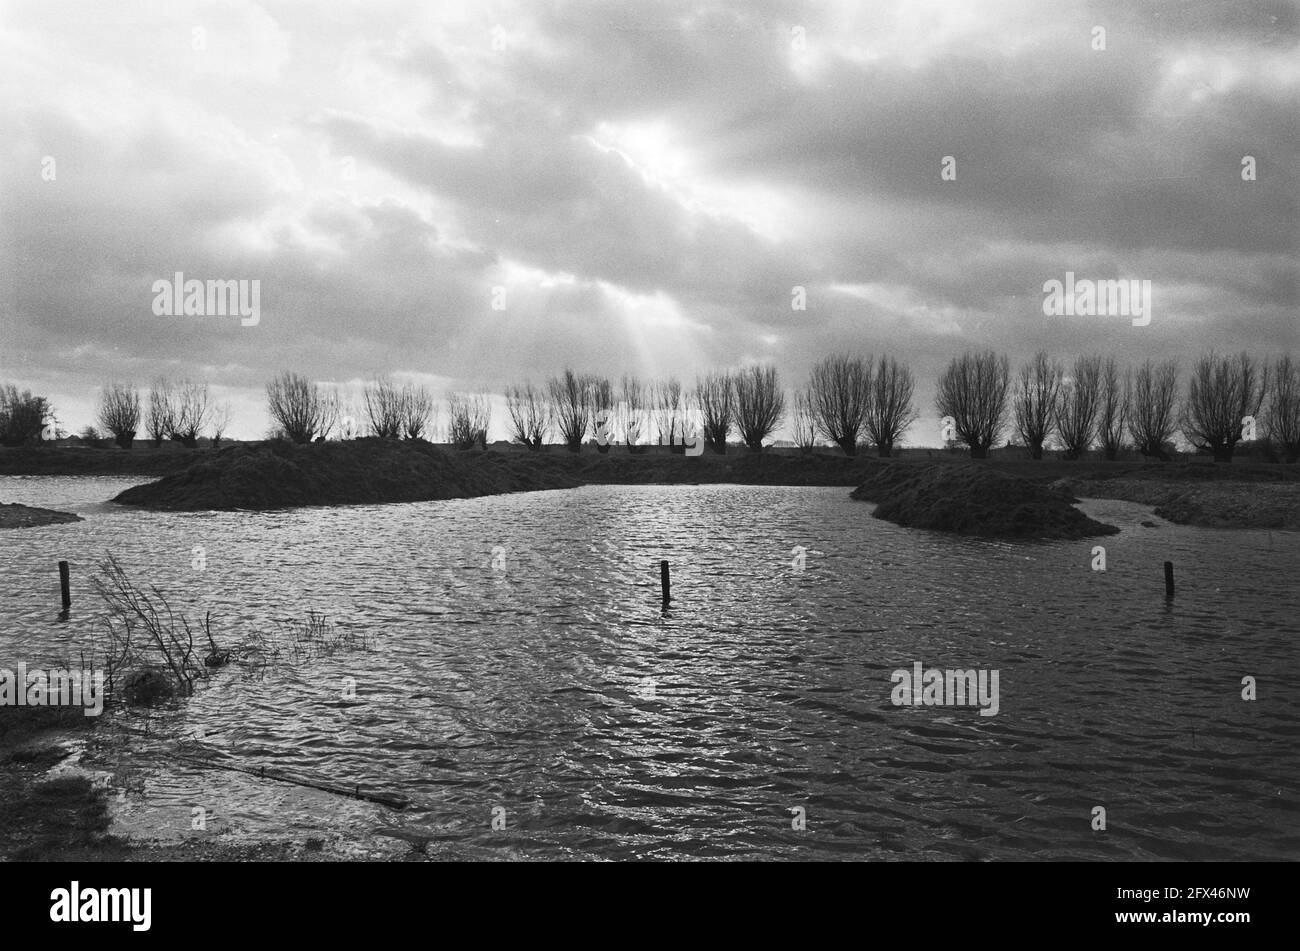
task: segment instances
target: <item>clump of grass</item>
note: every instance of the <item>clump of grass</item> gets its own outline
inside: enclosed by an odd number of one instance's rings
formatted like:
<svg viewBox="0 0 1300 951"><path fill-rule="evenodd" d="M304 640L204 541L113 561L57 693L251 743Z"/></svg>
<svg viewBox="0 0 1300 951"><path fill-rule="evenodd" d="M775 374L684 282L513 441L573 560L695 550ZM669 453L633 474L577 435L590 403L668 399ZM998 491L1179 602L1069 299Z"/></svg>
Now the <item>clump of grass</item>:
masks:
<svg viewBox="0 0 1300 951"><path fill-rule="evenodd" d="M310 610L306 619L277 620L270 634L260 632L249 637L238 653L247 679L263 680L270 667L300 664L321 657L326 657L345 652L370 650L370 641L364 631L350 624L332 621L326 614Z"/></svg>

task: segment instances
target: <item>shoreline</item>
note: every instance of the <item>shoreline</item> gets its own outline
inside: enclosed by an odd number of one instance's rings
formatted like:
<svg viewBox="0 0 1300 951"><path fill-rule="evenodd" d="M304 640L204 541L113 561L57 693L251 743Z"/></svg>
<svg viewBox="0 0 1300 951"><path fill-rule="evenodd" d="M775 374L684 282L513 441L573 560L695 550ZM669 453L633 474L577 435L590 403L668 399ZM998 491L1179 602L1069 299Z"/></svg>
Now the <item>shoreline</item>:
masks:
<svg viewBox="0 0 1300 951"><path fill-rule="evenodd" d="M905 449L886 459L864 454L852 458L826 451L805 455L785 449L754 454L741 450L690 457L657 446L636 454L618 446L603 454L585 446L579 454L554 446L535 453L516 447L463 451L421 442L364 439L297 446L280 443L237 444L214 451L173 449L124 451L41 448L0 451L0 475L154 475L156 480L127 489L111 501L154 511L224 511L429 501L594 485L726 484L842 487L852 491L883 471L943 473L958 465L982 467L1066 496L1129 501L1153 506L1154 514L1176 524L1204 527L1300 530L1300 467L1244 460L1224 465L1201 459L1170 462L1030 459L1017 450L996 450L987 460L972 460L962 451ZM48 523L79 520L71 514L50 512Z"/></svg>

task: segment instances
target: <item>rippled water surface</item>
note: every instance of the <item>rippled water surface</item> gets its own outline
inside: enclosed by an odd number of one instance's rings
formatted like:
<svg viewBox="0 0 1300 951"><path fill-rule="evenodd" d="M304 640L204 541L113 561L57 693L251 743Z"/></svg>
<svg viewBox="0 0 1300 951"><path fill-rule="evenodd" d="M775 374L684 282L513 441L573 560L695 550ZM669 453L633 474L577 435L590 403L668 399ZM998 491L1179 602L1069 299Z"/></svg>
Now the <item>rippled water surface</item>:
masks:
<svg viewBox="0 0 1300 951"><path fill-rule="evenodd" d="M365 633L371 648L275 666L260 675L225 667L182 706L156 714L116 716L108 726L132 734L129 761L84 763L126 777L114 807L120 830L144 836L320 837L357 854L398 854L408 846L384 832L429 836L431 855L448 857L869 858L1300 858L1297 690L1300 544L1296 534L1178 528L1127 502L1086 501L1086 512L1123 528L1120 536L1077 542L1014 544L953 538L878 522L843 489L722 486L599 487L443 502L266 513L151 514L104 504L128 479L0 477L0 499L78 511L86 521L0 534L0 667L74 659L100 609L88 583L97 560L112 551L134 577L156 584L193 618L211 609L218 639L232 643L314 610ZM973 708L893 706L891 672L919 661L927 667L998 669L1000 712L984 718ZM235 772L199 768L163 755L196 731L244 767L274 767L409 795L405 812ZM74 607L67 623L58 618L57 560L73 562ZM674 604L661 610L657 565L671 561ZM1164 602L1162 561L1177 565L1178 596ZM195 805L212 815L205 833L189 828ZM1106 546L1107 572L1091 571L1093 544ZM1240 698L1245 675L1258 678L1258 701ZM1107 831L1091 829L1096 805L1107 809ZM206 568L192 567L193 548L204 548ZM352 677L357 700L342 699Z"/></svg>

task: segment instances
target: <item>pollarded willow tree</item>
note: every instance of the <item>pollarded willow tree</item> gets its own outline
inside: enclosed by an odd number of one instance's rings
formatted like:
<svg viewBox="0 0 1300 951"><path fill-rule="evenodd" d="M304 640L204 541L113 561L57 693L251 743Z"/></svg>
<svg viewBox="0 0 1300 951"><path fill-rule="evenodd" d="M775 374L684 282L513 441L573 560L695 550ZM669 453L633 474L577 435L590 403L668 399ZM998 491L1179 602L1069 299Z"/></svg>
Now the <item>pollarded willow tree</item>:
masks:
<svg viewBox="0 0 1300 951"><path fill-rule="evenodd" d="M1267 404L1264 421L1266 434L1271 446L1275 447L1287 463L1294 463L1300 460L1300 366L1288 352L1275 362L1271 372Z"/></svg>
<svg viewBox="0 0 1300 951"><path fill-rule="evenodd" d="M854 456L870 409L872 386L872 366L870 360L858 356L836 355L820 360L812 369L808 390L813 413L818 429L849 456Z"/></svg>
<svg viewBox="0 0 1300 951"><path fill-rule="evenodd" d="M487 435L491 416L491 405L486 395L481 393L467 394L451 392L447 394L448 416L448 439L457 449L468 450L477 446L486 450Z"/></svg>
<svg viewBox="0 0 1300 951"><path fill-rule="evenodd" d="M570 452L579 452L591 419L590 379L566 368L561 376L551 378L548 387L556 427Z"/></svg>
<svg viewBox="0 0 1300 951"><path fill-rule="evenodd" d="M437 411L435 401L429 389L424 386L408 383L403 386L401 398L402 412L402 428L405 438L409 440L423 439L433 426Z"/></svg>
<svg viewBox="0 0 1300 951"><path fill-rule="evenodd" d="M1102 369L1101 392L1097 430L1097 437L1107 460L1114 461L1122 448L1131 410L1133 381L1131 369L1126 368L1122 377L1115 359L1109 356Z"/></svg>
<svg viewBox="0 0 1300 951"><path fill-rule="evenodd" d="M1013 410L1017 433L1025 442L1033 459L1041 459L1045 442L1052 432L1055 421L1055 413L1064 372L1060 362L1051 360L1045 351L1040 350L1019 371L1018 382L1013 399Z"/></svg>
<svg viewBox="0 0 1300 951"><path fill-rule="evenodd" d="M552 418L551 404L541 389L527 380L522 386L515 385L508 388L505 395L512 437L532 451L540 451L550 430Z"/></svg>
<svg viewBox="0 0 1300 951"><path fill-rule="evenodd" d="M751 451L762 452L762 440L769 437L779 425L785 413L785 395L779 385L776 367L769 365L763 366L753 365L738 372L734 379L734 395L737 427L744 442Z"/></svg>
<svg viewBox="0 0 1300 951"><path fill-rule="evenodd" d="M814 451L817 433L817 425L813 409L812 396L807 388L794 393L792 420L791 419L793 440L803 455L809 455Z"/></svg>
<svg viewBox="0 0 1300 951"><path fill-rule="evenodd" d="M659 444L671 446L675 451L684 451L680 429L682 408L682 385L676 377L670 377L652 384L651 395Z"/></svg>
<svg viewBox="0 0 1300 951"><path fill-rule="evenodd" d="M1166 448L1177 428L1176 403L1178 367L1176 361L1166 361L1157 365L1150 358L1135 372L1129 428L1135 446L1142 455L1168 461L1170 456Z"/></svg>
<svg viewBox="0 0 1300 951"><path fill-rule="evenodd" d="M646 448L642 443L645 432L650 402L647 386L637 376L623 375L621 382L621 400L623 408L623 416L619 421L618 433L625 441L630 453L644 452Z"/></svg>
<svg viewBox="0 0 1300 951"><path fill-rule="evenodd" d="M338 394L326 390L317 384L292 372L284 371L266 386L269 414L284 436L298 444L308 443L317 438L324 438L334 426L338 415Z"/></svg>
<svg viewBox="0 0 1300 951"><path fill-rule="evenodd" d="M989 351L976 353L968 351L961 356L952 359L941 376L938 384L936 406L942 417L950 417L953 421L953 429L960 441L969 447L972 458L986 458L989 449L999 437L1005 422L1010 375L1008 358Z"/></svg>
<svg viewBox="0 0 1300 951"><path fill-rule="evenodd" d="M1064 447L1064 459L1077 460L1090 448L1096 434L1096 425L1101 393L1101 373L1102 365L1100 356L1079 356L1075 361L1070 378L1063 380L1057 399L1055 413L1055 424Z"/></svg>
<svg viewBox="0 0 1300 951"><path fill-rule="evenodd" d="M104 386L101 391L97 417L102 429L111 434L117 446L130 450L141 421L141 402L138 390L131 384L112 383Z"/></svg>
<svg viewBox="0 0 1300 951"><path fill-rule="evenodd" d="M402 391L390 379L380 378L365 387L363 394L363 404L372 435L379 438L399 439L402 435L406 413Z"/></svg>
<svg viewBox="0 0 1300 951"><path fill-rule="evenodd" d="M165 377L157 377L152 382L148 398L145 420L146 431L153 448L157 449L172 432L175 424L175 386Z"/></svg>
<svg viewBox="0 0 1300 951"><path fill-rule="evenodd" d="M711 373L703 378L697 378L695 399L701 413L705 446L715 452L725 455L727 438L734 414L734 386L730 375L725 373Z"/></svg>
<svg viewBox="0 0 1300 951"><path fill-rule="evenodd" d="M590 404L589 409L592 429L596 433L598 453L608 453L611 445L611 435L616 427L616 403L614 387L607 377L593 375L588 378L589 382L588 397Z"/></svg>
<svg viewBox="0 0 1300 951"><path fill-rule="evenodd" d="M912 402L915 385L910 369L893 358L882 356L876 366L870 388L870 397L864 426L865 432L881 457L890 457L895 443L916 419L918 414Z"/></svg>
<svg viewBox="0 0 1300 951"><path fill-rule="evenodd" d="M1215 462L1230 463L1248 417L1252 419L1259 413L1267 391L1269 373L1266 366L1243 351L1235 357L1229 356L1218 357L1212 352L1202 355L1193 368L1181 414L1181 428L1188 441L1199 450L1212 453Z"/></svg>

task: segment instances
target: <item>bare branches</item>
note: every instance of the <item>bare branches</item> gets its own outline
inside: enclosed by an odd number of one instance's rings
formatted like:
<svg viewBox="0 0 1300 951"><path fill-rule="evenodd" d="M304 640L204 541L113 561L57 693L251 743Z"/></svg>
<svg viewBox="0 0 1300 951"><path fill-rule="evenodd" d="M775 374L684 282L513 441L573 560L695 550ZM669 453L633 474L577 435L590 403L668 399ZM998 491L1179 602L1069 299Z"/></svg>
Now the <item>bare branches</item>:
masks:
<svg viewBox="0 0 1300 951"><path fill-rule="evenodd" d="M874 377L870 382L870 395L864 430L882 458L891 456L894 444L915 420L918 414L912 402L915 384L910 369L893 358L882 356L875 369Z"/></svg>
<svg viewBox="0 0 1300 951"><path fill-rule="evenodd" d="M734 380L736 419L741 436L750 451L762 452L762 440L770 436L780 423L785 413L785 393L779 388L776 367L769 365L765 366L753 365L737 373Z"/></svg>
<svg viewBox="0 0 1300 951"><path fill-rule="evenodd" d="M824 358L814 366L808 390L812 411L819 430L849 456L854 456L870 409L872 384L872 368L870 360L842 355Z"/></svg>
<svg viewBox="0 0 1300 951"><path fill-rule="evenodd" d="M562 438L571 452L579 452L589 424L591 412L590 391L590 378L576 374L570 369L566 368L561 376L551 378L548 385L554 420Z"/></svg>
<svg viewBox="0 0 1300 951"><path fill-rule="evenodd" d="M730 375L725 373L711 373L701 379L697 378L696 397L703 419L703 434L706 446L716 452L725 454L727 437L735 414L733 381Z"/></svg>
<svg viewBox="0 0 1300 951"><path fill-rule="evenodd" d="M972 458L985 458L990 447L999 437L1004 425L1009 384L1009 364L1007 358L988 351L977 354L969 351L950 362L939 381L936 405L941 416L952 417L957 437L970 448Z"/></svg>
<svg viewBox="0 0 1300 951"><path fill-rule="evenodd" d="M1231 462L1236 444L1241 438L1244 419L1257 415L1266 395L1269 375L1266 367L1243 351L1235 357L1218 357L1212 352L1202 355L1194 366L1181 414L1181 428L1188 439L1198 450L1212 452L1215 462Z"/></svg>
<svg viewBox="0 0 1300 951"><path fill-rule="evenodd" d="M542 447L551 427L552 417L551 405L542 391L530 382L526 382L522 387L517 385L508 388L505 395L512 436L534 452Z"/></svg>
<svg viewBox="0 0 1300 951"><path fill-rule="evenodd" d="M1287 463L1294 463L1300 460L1300 367L1289 353L1279 359L1272 369L1265 420L1266 431L1269 441L1278 447Z"/></svg>
<svg viewBox="0 0 1300 951"><path fill-rule="evenodd" d="M131 384L112 383L104 386L101 391L97 418L102 428L113 436L116 443L121 448L130 450L141 420L141 405L139 391Z"/></svg>
<svg viewBox="0 0 1300 951"><path fill-rule="evenodd" d="M1098 438L1107 460L1115 461L1123 446L1124 438L1132 408L1132 370L1126 367L1121 381L1117 363L1113 357L1108 357L1102 370L1101 397L1097 430Z"/></svg>
<svg viewBox="0 0 1300 951"><path fill-rule="evenodd" d="M336 394L326 392L319 386L296 374L286 371L267 385L268 412L286 437L299 444L308 443L317 438L324 438L334 426L338 415L338 400Z"/></svg>
<svg viewBox="0 0 1300 951"><path fill-rule="evenodd" d="M1038 351L1030 362L1021 367L1013 404L1017 433L1026 443L1033 459L1041 459L1044 443L1051 433L1054 426L1056 409L1064 371L1060 363L1049 359L1046 351Z"/></svg>
<svg viewBox="0 0 1300 951"><path fill-rule="evenodd" d="M1129 426L1136 448L1145 456L1152 456L1167 462L1170 457L1166 446L1176 430L1175 401L1177 396L1177 363L1171 360L1157 365L1149 358L1135 373L1132 406Z"/></svg>
<svg viewBox="0 0 1300 951"><path fill-rule="evenodd" d="M1064 459L1077 460L1091 447L1096 431L1096 423L1101 391L1101 358L1097 356L1080 356L1075 360L1071 378L1062 381L1056 402L1055 417L1056 425L1065 448Z"/></svg>

